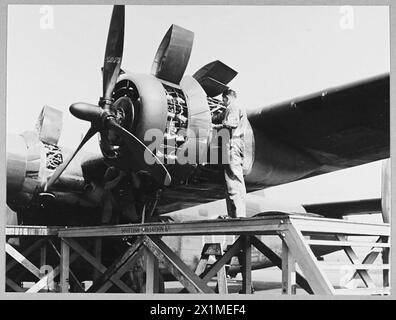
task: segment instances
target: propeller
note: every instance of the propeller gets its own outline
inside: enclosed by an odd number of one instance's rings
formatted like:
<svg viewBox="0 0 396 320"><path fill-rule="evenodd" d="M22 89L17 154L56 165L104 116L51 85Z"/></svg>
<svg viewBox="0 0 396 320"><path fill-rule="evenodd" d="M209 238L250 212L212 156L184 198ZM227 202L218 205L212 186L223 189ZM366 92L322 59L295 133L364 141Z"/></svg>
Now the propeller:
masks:
<svg viewBox="0 0 396 320"><path fill-rule="evenodd" d="M114 131L121 139L128 148L134 159L141 169L151 172L155 180L162 185L168 186L171 181L171 176L159 159L137 137L117 123L116 117L112 112L111 108L113 104L112 94L119 74L123 53L124 37L125 9L125 5L115 5L113 10L107 40L104 60L103 73L103 95L100 99L99 106L85 103L75 103L70 106L70 112L76 117L80 119L92 123L90 128L79 145L69 158L61 165L57 169L45 185L44 190L47 191L57 180L83 146L97 133L105 134L109 130ZM145 153L147 153L155 159L156 164L150 166L145 160Z"/></svg>

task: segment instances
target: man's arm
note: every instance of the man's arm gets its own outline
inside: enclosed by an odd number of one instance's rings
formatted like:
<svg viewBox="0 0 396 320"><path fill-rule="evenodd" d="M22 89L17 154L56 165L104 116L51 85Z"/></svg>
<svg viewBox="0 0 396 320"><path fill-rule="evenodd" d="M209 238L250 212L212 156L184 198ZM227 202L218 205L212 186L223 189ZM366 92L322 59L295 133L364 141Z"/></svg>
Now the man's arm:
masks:
<svg viewBox="0 0 396 320"><path fill-rule="evenodd" d="M238 107L236 106L232 106L232 105L228 108L227 112L228 111L222 123L224 127L231 129L234 129L238 127L240 120L240 111Z"/></svg>
<svg viewBox="0 0 396 320"><path fill-rule="evenodd" d="M212 116L212 123L215 124L221 124L223 122L225 115L225 111L221 111L223 112L220 112Z"/></svg>

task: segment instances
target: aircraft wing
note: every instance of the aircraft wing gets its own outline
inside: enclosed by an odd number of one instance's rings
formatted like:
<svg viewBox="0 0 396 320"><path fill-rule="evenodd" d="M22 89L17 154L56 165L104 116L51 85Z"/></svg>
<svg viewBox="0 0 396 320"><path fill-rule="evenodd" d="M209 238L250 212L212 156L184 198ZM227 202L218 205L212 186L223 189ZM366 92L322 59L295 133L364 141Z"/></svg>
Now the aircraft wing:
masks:
<svg viewBox="0 0 396 320"><path fill-rule="evenodd" d="M313 157L319 164L318 169L303 178L367 163L390 157L390 133L389 74L384 74L350 84L326 90L307 96L266 107L256 110L248 116L253 127L259 128L264 134L306 153Z"/></svg>
<svg viewBox="0 0 396 320"><path fill-rule="evenodd" d="M322 91L311 95L264 107L248 114L249 120L254 130L259 131L256 140L256 156L254 166L260 169L253 174L254 183L250 183L251 175L246 177L248 191L253 191L367 163L390 157L390 131L389 74L384 74L357 82ZM216 181L214 172L208 171L201 183L188 184L164 191L158 210L162 213L189 207L224 198L224 190L221 173ZM310 210L324 212L329 206L310 206ZM345 204L339 204L337 212L345 210ZM280 144L288 153L278 153ZM271 145L264 141L267 137L272 140ZM265 150L257 154L258 147ZM355 212L355 205L350 213ZM304 163L304 159L311 160ZM202 172L200 178L205 175ZM303 154L304 158L299 157Z"/></svg>
<svg viewBox="0 0 396 320"><path fill-rule="evenodd" d="M326 203L303 204L303 206L307 212L313 212L321 215L328 218L341 218L344 216L370 214L379 214L382 212L381 203L381 199L377 198L373 199L367 199L351 201L334 202Z"/></svg>

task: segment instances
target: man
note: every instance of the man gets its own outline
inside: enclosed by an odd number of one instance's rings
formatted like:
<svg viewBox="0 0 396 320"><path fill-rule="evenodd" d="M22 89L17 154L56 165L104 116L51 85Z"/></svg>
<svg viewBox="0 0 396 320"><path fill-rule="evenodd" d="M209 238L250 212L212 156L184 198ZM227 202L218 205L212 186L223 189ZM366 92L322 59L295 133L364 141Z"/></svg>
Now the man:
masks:
<svg viewBox="0 0 396 320"><path fill-rule="evenodd" d="M228 216L232 218L241 217L246 217L246 189L243 174L243 164L245 148L244 134L247 127L247 118L245 109L236 102L237 97L236 92L230 89L226 89L222 94L223 102L226 108L222 113L214 117L211 122L215 123L212 127L219 130L228 130L230 139L226 144L228 158L224 166L224 172L226 187L226 199Z"/></svg>

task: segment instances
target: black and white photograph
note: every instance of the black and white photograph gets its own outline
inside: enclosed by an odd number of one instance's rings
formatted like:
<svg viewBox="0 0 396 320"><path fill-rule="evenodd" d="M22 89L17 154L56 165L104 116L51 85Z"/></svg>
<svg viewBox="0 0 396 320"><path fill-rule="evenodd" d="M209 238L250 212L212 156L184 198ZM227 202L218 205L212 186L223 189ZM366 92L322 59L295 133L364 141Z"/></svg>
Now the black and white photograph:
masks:
<svg viewBox="0 0 396 320"><path fill-rule="evenodd" d="M7 13L6 114L6 185L4 265L4 294L73 297L77 292L82 299L90 293L119 294L135 299L167 298L184 300L192 294L200 294L197 299L280 299L287 296L299 299L320 296L386 297L391 295L390 224L391 189L390 78L391 68L390 7L386 5L139 5L110 3L105 5L9 4ZM171 309L158 305L150 311L150 315L200 313L244 315L246 306L230 302L231 306Z"/></svg>

